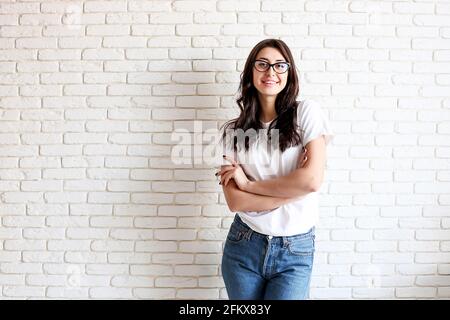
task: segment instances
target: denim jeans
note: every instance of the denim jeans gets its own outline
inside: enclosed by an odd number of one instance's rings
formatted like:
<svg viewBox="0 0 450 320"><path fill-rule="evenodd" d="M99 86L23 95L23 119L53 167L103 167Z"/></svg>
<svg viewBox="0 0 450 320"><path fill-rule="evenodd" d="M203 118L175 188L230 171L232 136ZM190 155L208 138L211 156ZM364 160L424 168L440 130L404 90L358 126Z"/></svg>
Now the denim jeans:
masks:
<svg viewBox="0 0 450 320"><path fill-rule="evenodd" d="M230 229L225 244L222 259L222 273L229 299L236 300L300 300L308 298L310 281L314 257L315 239L315 232L314 227L304 234L283 237L269 236L253 231L236 215Z"/></svg>

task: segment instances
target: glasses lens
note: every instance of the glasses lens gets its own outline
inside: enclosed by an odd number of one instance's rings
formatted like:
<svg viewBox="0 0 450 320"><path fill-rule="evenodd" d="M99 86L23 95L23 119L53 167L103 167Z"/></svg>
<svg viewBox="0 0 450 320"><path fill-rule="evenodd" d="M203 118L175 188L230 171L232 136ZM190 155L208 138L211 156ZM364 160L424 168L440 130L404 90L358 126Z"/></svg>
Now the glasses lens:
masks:
<svg viewBox="0 0 450 320"><path fill-rule="evenodd" d="M269 68L269 64L263 61L255 61L255 68L259 71L265 71Z"/></svg>
<svg viewBox="0 0 450 320"><path fill-rule="evenodd" d="M284 73L288 70L289 66L287 63L277 63L279 64L275 64L274 68L277 73Z"/></svg>

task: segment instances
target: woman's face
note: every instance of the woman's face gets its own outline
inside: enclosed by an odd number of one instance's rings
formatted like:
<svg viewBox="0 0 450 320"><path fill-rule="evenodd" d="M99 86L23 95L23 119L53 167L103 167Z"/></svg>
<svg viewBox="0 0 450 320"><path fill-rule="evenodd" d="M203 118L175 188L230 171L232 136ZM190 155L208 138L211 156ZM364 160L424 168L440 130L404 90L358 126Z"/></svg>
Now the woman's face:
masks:
<svg viewBox="0 0 450 320"><path fill-rule="evenodd" d="M253 84L257 90L260 97L269 96L275 96L279 94L285 87L287 83L288 71L284 73L278 73L274 71L273 67L271 67L266 71L258 71L253 65ZM259 51L257 55L255 60L260 60L265 61L270 64L273 64L277 62L286 62L286 61L282 54L277 49L270 47L265 47Z"/></svg>

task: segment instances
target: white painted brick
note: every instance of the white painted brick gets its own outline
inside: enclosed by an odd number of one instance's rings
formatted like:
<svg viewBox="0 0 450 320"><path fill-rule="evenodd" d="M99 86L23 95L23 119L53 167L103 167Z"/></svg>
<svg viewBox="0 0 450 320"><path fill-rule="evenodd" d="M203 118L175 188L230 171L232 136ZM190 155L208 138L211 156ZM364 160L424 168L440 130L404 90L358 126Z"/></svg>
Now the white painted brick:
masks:
<svg viewBox="0 0 450 320"><path fill-rule="evenodd" d="M316 265L316 267L314 271L314 275L325 275L329 276L340 275L345 275L349 274L350 270L350 266L346 265L331 265L322 264L320 265Z"/></svg>
<svg viewBox="0 0 450 320"><path fill-rule="evenodd" d="M48 287L46 292L46 296L49 298L60 298L64 299L65 298L84 299L88 299L88 288L72 287Z"/></svg>
<svg viewBox="0 0 450 320"><path fill-rule="evenodd" d="M372 262L375 263L413 263L414 259L414 253L389 253L383 252L381 253L374 253L372 256Z"/></svg>
<svg viewBox="0 0 450 320"><path fill-rule="evenodd" d="M228 13L202 12L198 12L194 13L194 22L197 23L203 24L210 23L235 23L236 21L236 14L232 13ZM187 23L191 21L186 21Z"/></svg>
<svg viewBox="0 0 450 320"><path fill-rule="evenodd" d="M340 194L350 194L361 193L363 194L370 193L370 184L366 183L334 183L334 184L330 186L330 193L333 194L339 193Z"/></svg>
<svg viewBox="0 0 450 320"><path fill-rule="evenodd" d="M26 239L64 239L65 237L65 229L61 228L48 228L48 227L44 229L36 228L28 228L23 230L23 238Z"/></svg>
<svg viewBox="0 0 450 320"><path fill-rule="evenodd" d="M21 237L21 229L19 228L6 228L4 226L0 232L0 239L16 239ZM6 256L9 253L5 253ZM6 260L1 260L4 261Z"/></svg>
<svg viewBox="0 0 450 320"><path fill-rule="evenodd" d="M34 286L62 286L66 285L66 277L61 275L27 275L26 280L27 285Z"/></svg>
<svg viewBox="0 0 450 320"><path fill-rule="evenodd" d="M105 204L114 203L126 203L128 202L130 197L128 193L122 192L90 192L88 195L88 202L91 203L101 203Z"/></svg>
<svg viewBox="0 0 450 320"><path fill-rule="evenodd" d="M175 203L180 204L194 204L205 203L209 204L216 203L217 201L217 194L213 193L197 193L195 194L195 198L192 197L192 193L179 193L175 195Z"/></svg>
<svg viewBox="0 0 450 320"><path fill-rule="evenodd" d="M354 246L352 242L350 241L318 241L316 242L317 250L320 252L348 252L352 251Z"/></svg>
<svg viewBox="0 0 450 320"><path fill-rule="evenodd" d="M289 35L302 35L306 36L309 32L313 35L321 35L321 33L318 33L313 30L312 29L308 30L308 26L299 24L292 24L288 25L284 24L269 24L264 27L264 33L270 36ZM239 34L252 35L259 35L261 32L261 30L252 25L248 25L249 27L252 26L252 28L246 27L247 31L242 32ZM229 34L232 34L236 31L228 30ZM339 35L338 31L335 33Z"/></svg>
<svg viewBox="0 0 450 320"><path fill-rule="evenodd" d="M4 226L9 227L25 227L23 228L32 227L43 227L45 222L45 218L43 217L32 217L12 216L5 216L7 217L3 217L2 221Z"/></svg>
<svg viewBox="0 0 450 320"><path fill-rule="evenodd" d="M231 36L196 36L192 38L192 46L195 47L221 48L226 47L230 47L234 45L235 43L235 38Z"/></svg>
<svg viewBox="0 0 450 320"><path fill-rule="evenodd" d="M96 228L88 227L90 228L85 228L69 227L71 228L67 228L66 234L68 239L104 239L106 238L108 234L108 230L101 228Z"/></svg>
<svg viewBox="0 0 450 320"><path fill-rule="evenodd" d="M168 84L166 85L160 85L156 87L153 87L152 91L154 95L158 96L179 95L193 95L196 93L195 86L191 85L179 84ZM179 117L175 117L175 115L171 114L169 110L164 110L164 112L169 112L169 115L167 117L163 117L159 116L158 110L154 110L153 114L153 118L157 120L165 120L172 119L170 120L185 119L189 119L192 115L189 114L193 112L192 110L181 110L176 112L182 113Z"/></svg>
<svg viewBox="0 0 450 320"><path fill-rule="evenodd" d="M395 251L397 248L397 242L395 241L360 241L360 242L356 244L356 251L361 252L378 252Z"/></svg>
<svg viewBox="0 0 450 320"><path fill-rule="evenodd" d="M169 204L173 203L174 196L169 194L159 193L140 193L138 194L132 194L131 197L131 202L136 203L161 204Z"/></svg>
<svg viewBox="0 0 450 320"><path fill-rule="evenodd" d="M170 36L156 36L151 38L150 38L147 43L148 48L149 47L155 47L160 48L161 46L170 47L183 47L190 46L190 37Z"/></svg>
<svg viewBox="0 0 450 320"><path fill-rule="evenodd" d="M137 241L135 247L135 251L138 252L172 252L177 251L177 245L175 242L165 241Z"/></svg>
<svg viewBox="0 0 450 320"><path fill-rule="evenodd" d="M103 12L107 11L112 12L121 12L126 11L127 5L125 1L93 1L84 4L84 12Z"/></svg>
<svg viewBox="0 0 450 320"><path fill-rule="evenodd" d="M72 252L66 252L65 255L65 260L69 263L99 263L106 262L106 253L84 252L70 251Z"/></svg>
<svg viewBox="0 0 450 320"><path fill-rule="evenodd" d="M153 287L154 285L154 280L152 277L148 277L138 276L140 277L132 276L128 276L125 275L121 276L117 276L113 277L111 281L111 285L115 287L126 287L130 288L137 287Z"/></svg>
<svg viewBox="0 0 450 320"><path fill-rule="evenodd" d="M218 60L204 60L200 61L194 61L193 64L193 70L196 71L234 71L236 68L236 64L234 61Z"/></svg>
<svg viewBox="0 0 450 320"><path fill-rule="evenodd" d="M197 72L193 73L189 72L184 73L178 72L172 76L172 80L177 83L210 83L214 82L214 74L212 73L206 73ZM192 98L196 98L195 95L194 97L190 97ZM183 98L188 98L189 96L185 97Z"/></svg>
<svg viewBox="0 0 450 320"><path fill-rule="evenodd" d="M151 276L162 275L172 275L173 273L173 268L172 266L162 265L133 265L130 267L131 271L131 275L147 275Z"/></svg>
<svg viewBox="0 0 450 320"><path fill-rule="evenodd" d="M218 274L218 267L216 266L205 266L190 265L183 266L185 265L180 265L175 267L175 275L186 276L213 276Z"/></svg>
<svg viewBox="0 0 450 320"><path fill-rule="evenodd" d="M354 275L360 275L358 276L365 275L373 276L377 277L383 275L392 275L394 272L394 264L356 264L352 266L351 274Z"/></svg>
<svg viewBox="0 0 450 320"><path fill-rule="evenodd" d="M330 36L325 38L324 46L327 48L365 48L368 42L364 39L360 38L349 37L351 36L333 37Z"/></svg>
<svg viewBox="0 0 450 320"><path fill-rule="evenodd" d="M6 274L8 275L0 275L0 283L2 283L4 285L18 286L26 284L25 283L25 276L23 275L12 275Z"/></svg>
<svg viewBox="0 0 450 320"><path fill-rule="evenodd" d="M197 288L195 289L179 289L177 292L177 298L184 299L190 298L193 299L218 299L219 297L219 290L218 288L212 289L213 288L207 289L203 289Z"/></svg>
<svg viewBox="0 0 450 320"><path fill-rule="evenodd" d="M204 25L198 24L176 24L175 34L181 36L214 36L219 35L221 30L221 26L217 24ZM224 25L222 30L223 34L227 35L226 28L224 28L228 25Z"/></svg>
<svg viewBox="0 0 450 320"><path fill-rule="evenodd" d="M183 228L193 228L197 229L202 228L213 228L220 227L220 222L222 221L218 218L179 218L178 221L178 227Z"/></svg>
<svg viewBox="0 0 450 320"><path fill-rule="evenodd" d="M161 216L198 216L201 214L201 207L199 206L182 205L178 205L176 206L158 206L158 215ZM207 215L207 214L204 210L203 214Z"/></svg>
<svg viewBox="0 0 450 320"><path fill-rule="evenodd" d="M176 106L178 107L195 108L217 108L219 105L219 101L218 97L208 96L178 96L176 102ZM180 77L177 77L173 79L180 79Z"/></svg>
<svg viewBox="0 0 450 320"><path fill-rule="evenodd" d="M132 290L128 288L113 288L109 286L110 287L100 287L90 288L89 291L89 295L91 298L98 299L128 299L132 298Z"/></svg>
<svg viewBox="0 0 450 320"><path fill-rule="evenodd" d="M426 298L435 297L436 295L436 288L427 287L410 287L408 288L396 288L395 293L396 291L396 297L401 298Z"/></svg>
<svg viewBox="0 0 450 320"><path fill-rule="evenodd" d="M195 263L198 264L208 264L206 265L215 264L220 264L220 263L222 256L221 254L196 254Z"/></svg>
<svg viewBox="0 0 450 320"><path fill-rule="evenodd" d="M313 299L349 299L351 296L351 288L311 288L310 293L310 298Z"/></svg>
<svg viewBox="0 0 450 320"><path fill-rule="evenodd" d="M364 229L383 229L394 228L397 224L397 219L393 218L386 218L374 217L372 218L358 217L355 222L356 227Z"/></svg>
<svg viewBox="0 0 450 320"><path fill-rule="evenodd" d="M366 277L345 276L332 276L330 280L330 286L339 288L344 287L366 287L369 283L370 279Z"/></svg>
<svg viewBox="0 0 450 320"><path fill-rule="evenodd" d="M39 263L25 263L21 262L17 263L13 262L14 263L2 263L0 269L2 273L11 274L15 274L34 273L40 273L42 269L42 265Z"/></svg>
<svg viewBox="0 0 450 320"><path fill-rule="evenodd" d="M355 195L353 198L353 203L357 205L380 205L384 206L393 205L395 200L395 199L392 195L388 195L379 194L375 195Z"/></svg>
<svg viewBox="0 0 450 320"><path fill-rule="evenodd" d="M84 275L77 276L76 280L78 281L78 285L83 287L86 286L106 286L110 284L110 277L108 276L88 275L86 275L82 274ZM90 265L86 267L86 272L90 274L89 269L93 269L91 268L95 265ZM117 266L113 266L114 269Z"/></svg>
<svg viewBox="0 0 450 320"><path fill-rule="evenodd" d="M224 241L226 238L228 231L229 230L222 230L215 228L209 228L211 229L206 229L198 231L198 239L204 240L215 241L215 240Z"/></svg>
<svg viewBox="0 0 450 320"><path fill-rule="evenodd" d="M180 251L183 252L193 252L208 253L221 252L221 243L219 242L203 242L195 241L193 242L181 242L179 246Z"/></svg>
<svg viewBox="0 0 450 320"><path fill-rule="evenodd" d="M32 252L23 252L23 261L26 262L41 262L60 263L64 262L64 253L62 252L49 252L36 251ZM47 239L52 239L52 237L48 235ZM28 230L24 230L26 231L30 231L30 229ZM59 229L62 230L64 229Z"/></svg>
<svg viewBox="0 0 450 320"><path fill-rule="evenodd" d="M156 230L155 232L155 236L154 236L156 240L195 240L196 236L196 231L194 230L182 229L166 229L164 230Z"/></svg>
<svg viewBox="0 0 450 320"><path fill-rule="evenodd" d="M157 210L156 206L148 205L115 205L114 208L114 215L118 215L120 216L124 215L139 216L155 216Z"/></svg>
<svg viewBox="0 0 450 320"><path fill-rule="evenodd" d="M152 182L152 190L158 192L168 192L172 193L183 192L194 192L195 190L195 183L193 182Z"/></svg>
<svg viewBox="0 0 450 320"><path fill-rule="evenodd" d="M148 165L148 161L146 158L140 157L108 157L106 158L105 159L105 166L109 168L146 168ZM140 190L145 191L146 191L151 188L145 188ZM110 189L113 191L122 191L120 190L116 190Z"/></svg>
<svg viewBox="0 0 450 320"><path fill-rule="evenodd" d="M40 37L42 28L41 26L4 26L2 29L2 36L5 37L16 37L20 38L27 37Z"/></svg>
<svg viewBox="0 0 450 320"><path fill-rule="evenodd" d="M162 253L160 254L153 254L152 257L153 262L157 263L166 264L192 264L194 260L194 255L190 254L166 253L168 254Z"/></svg>
<svg viewBox="0 0 450 320"><path fill-rule="evenodd" d="M113 263L122 263L143 264L150 264L151 262L151 255L146 253L138 253L134 252L130 253L126 252L112 252L108 254L108 262Z"/></svg>
<svg viewBox="0 0 450 320"><path fill-rule="evenodd" d="M136 288L138 289L134 289L134 293L137 298L144 299L174 299L176 294L176 290L173 288Z"/></svg>
<svg viewBox="0 0 450 320"><path fill-rule="evenodd" d="M368 240L372 238L372 231L368 230L350 230L346 229L344 230L331 230L331 239L336 240Z"/></svg>
<svg viewBox="0 0 450 320"><path fill-rule="evenodd" d="M46 288L44 286L38 287L40 286L4 286L3 288L3 292L6 297L33 297L42 298L45 296L45 292Z"/></svg>
<svg viewBox="0 0 450 320"><path fill-rule="evenodd" d="M352 292L353 297L357 299L372 298L372 299L377 298L381 299L394 298L394 288L354 288Z"/></svg>
<svg viewBox="0 0 450 320"><path fill-rule="evenodd" d="M413 184L409 183L373 183L372 188L374 193L389 193L404 194L408 194L412 193L413 188Z"/></svg>

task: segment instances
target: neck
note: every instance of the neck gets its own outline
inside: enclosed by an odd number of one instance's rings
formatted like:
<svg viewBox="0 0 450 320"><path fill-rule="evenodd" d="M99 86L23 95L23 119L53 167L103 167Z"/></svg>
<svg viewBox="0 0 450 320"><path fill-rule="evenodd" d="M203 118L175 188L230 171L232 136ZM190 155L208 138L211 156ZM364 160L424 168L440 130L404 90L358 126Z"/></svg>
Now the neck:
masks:
<svg viewBox="0 0 450 320"><path fill-rule="evenodd" d="M277 116L275 108L275 104L276 96L263 96L265 97L260 96L259 99L261 110L260 120L264 122L269 122L271 121Z"/></svg>

